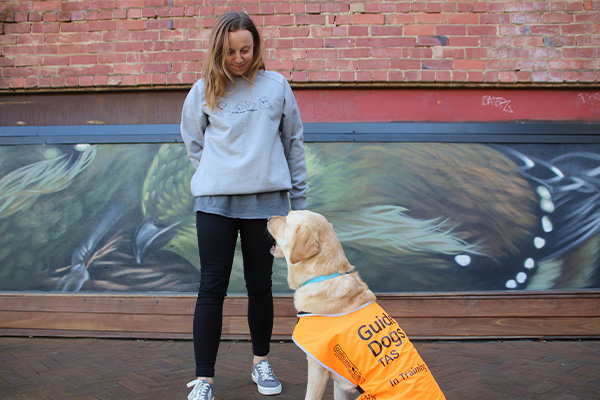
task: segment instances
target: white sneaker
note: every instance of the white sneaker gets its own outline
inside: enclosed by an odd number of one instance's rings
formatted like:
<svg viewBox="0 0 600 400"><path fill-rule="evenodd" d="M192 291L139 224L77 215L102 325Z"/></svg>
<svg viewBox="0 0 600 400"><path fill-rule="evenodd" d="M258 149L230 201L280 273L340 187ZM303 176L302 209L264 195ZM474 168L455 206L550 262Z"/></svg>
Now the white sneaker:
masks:
<svg viewBox="0 0 600 400"><path fill-rule="evenodd" d="M274 375L269 363L265 360L266 361L262 361L257 365L253 365L252 376L253 381L257 384L259 393L265 395L274 395L282 393L282 388L281 384Z"/></svg>
<svg viewBox="0 0 600 400"><path fill-rule="evenodd" d="M188 396L188 400L214 400L214 397L212 385L205 380L198 378L187 384L187 388L194 387Z"/></svg>

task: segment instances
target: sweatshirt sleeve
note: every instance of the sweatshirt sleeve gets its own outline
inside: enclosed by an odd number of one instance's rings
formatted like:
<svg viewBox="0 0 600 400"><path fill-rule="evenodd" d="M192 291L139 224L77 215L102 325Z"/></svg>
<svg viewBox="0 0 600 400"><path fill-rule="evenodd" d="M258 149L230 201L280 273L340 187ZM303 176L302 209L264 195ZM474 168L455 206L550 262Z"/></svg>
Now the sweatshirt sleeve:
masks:
<svg viewBox="0 0 600 400"><path fill-rule="evenodd" d="M286 158L291 177L290 203L293 210L308 209L307 195L308 187L306 180L307 175L303 134L303 126L299 110L290 86L284 77L284 107L280 130Z"/></svg>
<svg viewBox="0 0 600 400"><path fill-rule="evenodd" d="M186 147L188 156L196 169L199 165L204 145L204 135L208 120L207 116L203 111L202 105L203 93L203 86L202 81L197 81L188 94L183 106L180 128L181 135Z"/></svg>

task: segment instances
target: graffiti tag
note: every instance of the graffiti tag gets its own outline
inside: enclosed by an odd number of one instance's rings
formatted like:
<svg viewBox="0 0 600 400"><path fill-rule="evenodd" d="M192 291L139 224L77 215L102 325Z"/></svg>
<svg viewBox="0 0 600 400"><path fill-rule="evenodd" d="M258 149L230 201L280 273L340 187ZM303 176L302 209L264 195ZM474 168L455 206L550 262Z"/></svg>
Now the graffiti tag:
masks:
<svg viewBox="0 0 600 400"><path fill-rule="evenodd" d="M501 108L503 112L513 113L513 111L510 104L511 100L508 100L502 97L495 96L489 95L484 95L482 99L482 106L493 106L499 108Z"/></svg>
<svg viewBox="0 0 600 400"><path fill-rule="evenodd" d="M579 93L578 96L582 103L585 104L589 104L593 105L598 104L600 103L600 92L597 92L593 93Z"/></svg>

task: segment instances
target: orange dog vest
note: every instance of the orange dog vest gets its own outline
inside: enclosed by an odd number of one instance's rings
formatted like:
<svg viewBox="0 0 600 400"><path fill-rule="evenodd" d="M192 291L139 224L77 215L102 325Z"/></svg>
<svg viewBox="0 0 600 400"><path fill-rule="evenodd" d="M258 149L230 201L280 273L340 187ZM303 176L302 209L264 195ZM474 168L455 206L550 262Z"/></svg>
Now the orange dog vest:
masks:
<svg viewBox="0 0 600 400"><path fill-rule="evenodd" d="M372 302L351 313L340 315L301 314L293 333L293 340L300 348L324 367L355 386L361 394L359 400L412 399L419 400L441 400L445 397L433 377L429 369L396 321L392 318L376 303Z"/></svg>

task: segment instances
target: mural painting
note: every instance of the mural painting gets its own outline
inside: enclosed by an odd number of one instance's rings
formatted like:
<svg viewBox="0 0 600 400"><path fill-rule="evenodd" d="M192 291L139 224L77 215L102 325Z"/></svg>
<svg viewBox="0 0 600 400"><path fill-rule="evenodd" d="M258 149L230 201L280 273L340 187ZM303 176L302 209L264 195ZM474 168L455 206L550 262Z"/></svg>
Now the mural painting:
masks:
<svg viewBox="0 0 600 400"><path fill-rule="evenodd" d="M349 258L373 290L379 293L573 289L600 288L600 145L525 144L503 145L444 143L306 143L310 208L325 215L333 225ZM193 170L182 144L41 145L0 146L0 291L112 292L147 293L197 292L199 265L192 197L188 189ZM285 262L276 259L274 269L274 291L288 293ZM241 254L237 254L229 293L245 293L241 265Z"/></svg>

